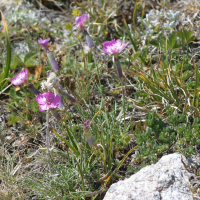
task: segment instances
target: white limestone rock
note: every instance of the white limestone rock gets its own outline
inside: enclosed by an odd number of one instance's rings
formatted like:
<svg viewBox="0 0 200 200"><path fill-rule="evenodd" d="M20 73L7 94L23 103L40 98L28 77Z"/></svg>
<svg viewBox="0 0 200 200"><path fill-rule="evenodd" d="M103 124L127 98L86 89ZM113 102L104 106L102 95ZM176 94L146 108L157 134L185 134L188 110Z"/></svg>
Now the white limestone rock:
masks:
<svg viewBox="0 0 200 200"><path fill-rule="evenodd" d="M193 200L193 195L189 188L190 184L189 181L189 177L190 173L186 170L181 160L181 154L175 153L168 155L164 156L155 164L150 165L145 167L135 174L129 178L111 185L104 198L104 200L163 200ZM183 157L184 162L187 163L187 162L184 156Z"/></svg>

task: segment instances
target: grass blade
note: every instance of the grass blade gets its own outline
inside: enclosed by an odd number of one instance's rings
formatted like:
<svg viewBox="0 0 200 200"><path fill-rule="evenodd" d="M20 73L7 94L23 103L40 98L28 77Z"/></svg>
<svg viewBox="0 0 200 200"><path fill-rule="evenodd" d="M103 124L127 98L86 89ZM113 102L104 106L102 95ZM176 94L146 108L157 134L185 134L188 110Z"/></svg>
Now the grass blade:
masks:
<svg viewBox="0 0 200 200"><path fill-rule="evenodd" d="M195 69L195 88L193 100L193 106L198 107L199 95L199 74L198 69L196 65L195 61L193 61Z"/></svg>
<svg viewBox="0 0 200 200"><path fill-rule="evenodd" d="M96 19L96 17L86 8L78 2L75 0L73 0L76 5L80 7L88 13L94 18L92 19Z"/></svg>
<svg viewBox="0 0 200 200"><path fill-rule="evenodd" d="M61 136L52 128L54 134L67 144L71 150L75 153L76 156L80 156L80 154L68 141Z"/></svg>
<svg viewBox="0 0 200 200"><path fill-rule="evenodd" d="M4 79L8 78L9 70L10 72L11 58L11 44L9 35L8 31L8 27L4 16L2 11L0 9L2 19L3 25L5 32L6 42L7 56L6 61L6 65L4 69L2 75L1 73L0 81L1 83ZM7 82L3 82L3 84L1 84L1 90L5 87L6 83Z"/></svg>
<svg viewBox="0 0 200 200"><path fill-rule="evenodd" d="M117 169L119 169L125 160L131 152L137 148L138 148L138 145L136 145L136 146L129 150L128 152L123 158L120 162L117 167Z"/></svg>

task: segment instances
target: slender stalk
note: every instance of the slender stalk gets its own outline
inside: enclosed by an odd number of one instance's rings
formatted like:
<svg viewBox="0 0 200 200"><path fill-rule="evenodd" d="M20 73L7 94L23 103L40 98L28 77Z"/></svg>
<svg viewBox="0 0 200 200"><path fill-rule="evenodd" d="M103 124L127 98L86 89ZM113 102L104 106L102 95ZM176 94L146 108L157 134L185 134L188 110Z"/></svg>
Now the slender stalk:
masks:
<svg viewBox="0 0 200 200"><path fill-rule="evenodd" d="M125 119L125 88L126 90L124 83L123 85L123 81L121 80L120 80L122 87L122 105L124 120L124 132L125 130L125 124L126 126Z"/></svg>
<svg viewBox="0 0 200 200"><path fill-rule="evenodd" d="M10 85L9 85L0 92L0 95L12 85L11 83Z"/></svg>
<svg viewBox="0 0 200 200"><path fill-rule="evenodd" d="M126 69L126 74L128 74L130 66L131 58L132 53L129 53L129 60L127 70ZM124 92L126 95L127 82L127 78L125 74L124 87ZM123 92L123 89L122 90Z"/></svg>
<svg viewBox="0 0 200 200"><path fill-rule="evenodd" d="M117 73L119 78L122 78L123 76L121 65L118 57L116 53L114 56L114 60L116 67Z"/></svg>
<svg viewBox="0 0 200 200"><path fill-rule="evenodd" d="M50 161L50 157L49 142L49 110L47 110L46 115L46 121L47 125L46 130L46 156L48 164L48 166L50 174L51 176L51 170Z"/></svg>

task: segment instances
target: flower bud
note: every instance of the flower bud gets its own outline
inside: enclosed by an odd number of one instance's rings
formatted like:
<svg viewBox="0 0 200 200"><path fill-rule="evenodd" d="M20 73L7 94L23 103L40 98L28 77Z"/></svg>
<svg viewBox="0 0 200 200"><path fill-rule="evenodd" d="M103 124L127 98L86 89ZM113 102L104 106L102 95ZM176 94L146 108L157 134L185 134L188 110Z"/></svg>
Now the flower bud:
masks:
<svg viewBox="0 0 200 200"><path fill-rule="evenodd" d="M33 93L36 95L41 94L41 93L38 89L37 90L33 84L28 84L27 88Z"/></svg>
<svg viewBox="0 0 200 200"><path fill-rule="evenodd" d="M116 66L117 73L119 78L123 77L122 69L121 66L120 62L118 58L114 57L114 61Z"/></svg>
<svg viewBox="0 0 200 200"><path fill-rule="evenodd" d="M55 118L59 121L61 120L61 116L60 115L56 109L51 109L51 112Z"/></svg>

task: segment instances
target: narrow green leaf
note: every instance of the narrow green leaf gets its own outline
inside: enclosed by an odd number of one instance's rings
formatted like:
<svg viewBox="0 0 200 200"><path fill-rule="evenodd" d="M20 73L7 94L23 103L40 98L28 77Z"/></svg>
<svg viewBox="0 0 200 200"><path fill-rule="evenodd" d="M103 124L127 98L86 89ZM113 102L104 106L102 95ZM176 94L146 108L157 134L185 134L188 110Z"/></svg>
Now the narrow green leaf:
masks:
<svg viewBox="0 0 200 200"><path fill-rule="evenodd" d="M190 43L190 42L195 40L195 38L197 37L193 36L188 39L188 43Z"/></svg>
<svg viewBox="0 0 200 200"><path fill-rule="evenodd" d="M158 48L160 47L159 42L155 40L151 40L150 43L152 45Z"/></svg>
<svg viewBox="0 0 200 200"><path fill-rule="evenodd" d="M91 15L89 16L92 16L95 21L96 17L97 16L95 16L85 7L79 3L75 0L73 0L76 5L80 7L88 13Z"/></svg>
<svg viewBox="0 0 200 200"><path fill-rule="evenodd" d="M11 61L11 44L9 35L8 30L7 24L2 11L0 9L2 19L5 32L6 42L7 55L6 62L6 66L4 68L3 74L2 74L0 82L1 82L6 78L8 77L10 69ZM1 84L1 90L5 87L6 83L6 82L6 81L2 83L4 84Z"/></svg>
<svg viewBox="0 0 200 200"><path fill-rule="evenodd" d="M138 58L139 56L140 58L141 52L139 51L135 53L133 57L134 57L134 60Z"/></svg>
<svg viewBox="0 0 200 200"><path fill-rule="evenodd" d="M180 48L181 46L177 43L175 43L172 49L175 50Z"/></svg>
<svg viewBox="0 0 200 200"><path fill-rule="evenodd" d="M173 49L174 46L176 41L176 37L177 37L175 33L176 32L172 32L169 37L169 41L168 42L171 48Z"/></svg>
<svg viewBox="0 0 200 200"><path fill-rule="evenodd" d="M138 145L137 145L130 150L128 152L123 158L120 162L117 167L117 169L119 169L125 160L131 152L137 148L138 148Z"/></svg>
<svg viewBox="0 0 200 200"><path fill-rule="evenodd" d="M68 141L61 136L52 128L54 134L67 144L71 150L75 153L76 156L80 156L80 154Z"/></svg>
<svg viewBox="0 0 200 200"><path fill-rule="evenodd" d="M191 71L184 71L186 72L182 73L181 80L184 81L186 80L193 75L193 72Z"/></svg>
<svg viewBox="0 0 200 200"><path fill-rule="evenodd" d="M196 65L195 61L193 61L195 69L195 88L193 100L193 106L198 107L199 97L199 76L198 67Z"/></svg>
<svg viewBox="0 0 200 200"><path fill-rule="evenodd" d="M125 18L124 19L124 24L127 31L127 32L132 44L133 44L135 51L138 51L138 49L136 45L134 40L133 39L128 26Z"/></svg>
<svg viewBox="0 0 200 200"><path fill-rule="evenodd" d="M29 52L25 55L24 59L24 63L25 63L29 60L31 60L37 57L38 55L38 53L33 52Z"/></svg>
<svg viewBox="0 0 200 200"><path fill-rule="evenodd" d="M68 135L70 139L73 144L73 145L76 149L78 152L79 149L77 145L78 143L75 139L74 137L73 139L71 132L67 126L66 127L66 128Z"/></svg>

